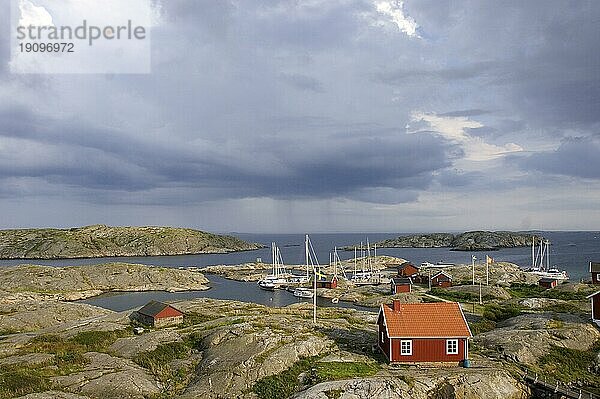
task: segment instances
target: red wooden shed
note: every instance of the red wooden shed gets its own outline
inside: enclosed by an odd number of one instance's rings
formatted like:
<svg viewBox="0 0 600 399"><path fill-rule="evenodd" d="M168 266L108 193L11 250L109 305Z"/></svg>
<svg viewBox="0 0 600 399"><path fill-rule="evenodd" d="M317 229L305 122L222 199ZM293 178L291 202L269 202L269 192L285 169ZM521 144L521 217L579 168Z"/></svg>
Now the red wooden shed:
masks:
<svg viewBox="0 0 600 399"><path fill-rule="evenodd" d="M440 271L440 272L434 275L431 279L431 286L434 287L440 287L444 288L451 287L452 285L452 276L443 271Z"/></svg>
<svg viewBox="0 0 600 399"><path fill-rule="evenodd" d="M391 294L408 293L412 292L412 281L410 277L393 277L390 281L390 286Z"/></svg>
<svg viewBox="0 0 600 399"><path fill-rule="evenodd" d="M592 321L600 326L600 291L597 292L587 297L587 298L591 300L591 304L592 310L591 308Z"/></svg>
<svg viewBox="0 0 600 399"><path fill-rule="evenodd" d="M468 340L472 335L461 308L459 304L454 302L404 304L399 301L395 301L391 307L385 304L381 305L378 320L378 345L390 362L409 363L441 362L458 364L468 358Z"/></svg>

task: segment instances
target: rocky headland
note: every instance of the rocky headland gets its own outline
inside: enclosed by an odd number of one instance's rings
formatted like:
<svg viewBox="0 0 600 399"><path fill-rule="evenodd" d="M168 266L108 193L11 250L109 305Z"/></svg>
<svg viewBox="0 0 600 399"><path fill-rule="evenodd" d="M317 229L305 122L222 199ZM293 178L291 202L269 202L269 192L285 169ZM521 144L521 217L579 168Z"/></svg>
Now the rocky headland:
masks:
<svg viewBox="0 0 600 399"><path fill-rule="evenodd" d="M473 251L496 250L502 248L509 248L516 247L531 246L533 237L538 238L538 236L526 233L502 231L495 232L485 231L472 231L459 234L443 233L421 234L408 235L386 240L376 243L377 247L384 248L450 248L461 251ZM345 247L346 250L353 250L355 247Z"/></svg>
<svg viewBox="0 0 600 399"><path fill-rule="evenodd" d="M157 227L113 227L102 225L94 225L85 227L68 229L32 229L0 230L0 259L47 259L149 256L180 255L211 253L224 253L260 249L263 245L250 243L231 236L218 235L187 228Z"/></svg>

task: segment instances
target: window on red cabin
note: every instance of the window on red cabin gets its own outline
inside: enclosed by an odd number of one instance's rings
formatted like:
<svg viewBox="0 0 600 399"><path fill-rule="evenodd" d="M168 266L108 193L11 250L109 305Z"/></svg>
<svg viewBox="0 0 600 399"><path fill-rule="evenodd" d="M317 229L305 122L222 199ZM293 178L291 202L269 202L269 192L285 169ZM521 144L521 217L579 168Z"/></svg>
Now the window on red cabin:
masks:
<svg viewBox="0 0 600 399"><path fill-rule="evenodd" d="M446 340L446 354L458 354L458 340L456 339L449 339L451 340Z"/></svg>
<svg viewBox="0 0 600 399"><path fill-rule="evenodd" d="M412 355L412 341L410 340L401 340L401 355L407 356Z"/></svg>

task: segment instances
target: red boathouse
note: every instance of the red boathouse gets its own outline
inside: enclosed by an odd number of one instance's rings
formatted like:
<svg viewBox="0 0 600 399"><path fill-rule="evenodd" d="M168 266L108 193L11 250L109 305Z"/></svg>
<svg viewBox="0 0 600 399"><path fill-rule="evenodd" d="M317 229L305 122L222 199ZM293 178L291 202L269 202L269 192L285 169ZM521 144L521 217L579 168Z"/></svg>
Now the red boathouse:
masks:
<svg viewBox="0 0 600 399"><path fill-rule="evenodd" d="M156 301L151 301L134 313L134 318L141 323L156 328L179 324L183 323L184 313L168 304Z"/></svg>
<svg viewBox="0 0 600 399"><path fill-rule="evenodd" d="M468 339L472 337L471 333L461 308L459 304L454 302L432 303L418 303L404 304L399 301L394 301L392 306L384 304L381 306L378 318L378 345L390 362L409 363L441 362L459 365L463 360L468 359Z"/></svg>

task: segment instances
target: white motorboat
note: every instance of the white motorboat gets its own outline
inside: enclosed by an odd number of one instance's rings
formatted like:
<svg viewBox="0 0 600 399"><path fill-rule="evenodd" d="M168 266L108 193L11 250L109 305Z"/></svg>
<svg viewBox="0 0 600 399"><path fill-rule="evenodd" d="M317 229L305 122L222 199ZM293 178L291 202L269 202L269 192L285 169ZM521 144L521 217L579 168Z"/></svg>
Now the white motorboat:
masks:
<svg viewBox="0 0 600 399"><path fill-rule="evenodd" d="M314 293L310 288L298 287L300 288L296 288L293 292L294 297L304 298L313 298L314 294Z"/></svg>

